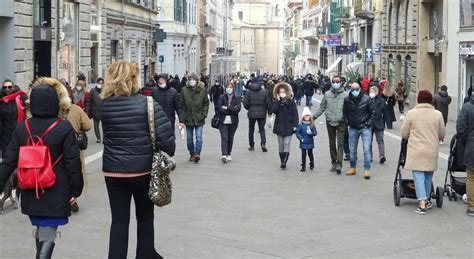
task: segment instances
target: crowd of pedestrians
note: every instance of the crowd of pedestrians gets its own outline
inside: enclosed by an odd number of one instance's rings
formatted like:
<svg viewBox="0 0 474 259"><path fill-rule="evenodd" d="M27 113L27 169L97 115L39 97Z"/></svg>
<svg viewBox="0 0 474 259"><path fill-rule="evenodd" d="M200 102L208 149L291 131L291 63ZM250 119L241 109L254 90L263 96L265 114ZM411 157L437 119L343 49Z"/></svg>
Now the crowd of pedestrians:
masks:
<svg viewBox="0 0 474 259"><path fill-rule="evenodd" d="M28 93L23 91L10 80L3 81L0 103L0 143L3 161L0 167L0 192L8 178L13 174L21 158L21 149L37 139L48 148L56 177L55 185L41 191L30 189L22 190L22 212L29 216L31 224L37 227L37 258L50 258L55 245L54 234L59 226L67 224L72 213L80 210L76 200L87 188L87 176L83 151L87 148L87 132L93 127L97 143L103 143L103 169L112 217L109 241L109 258L127 258L131 199L134 198L137 223L137 258L162 258L154 247L154 206L148 196L154 144L156 148L173 158L175 151L176 127L182 139L186 138L190 162L198 163L202 160L203 132L209 111L209 104L213 103L216 122L221 138L220 160L225 164L231 162L235 135L239 127L239 116L242 106L247 110L249 151L255 151L255 130L257 124L262 152L268 152L266 127L270 128L277 139L281 170L288 168L292 140L295 136L299 143L301 163L300 171L315 170L314 148L318 142L316 120L324 114L329 141L330 171L341 175L344 160L350 161L347 176L357 175L358 145L362 140L364 179L371 179L371 165L374 161L374 142L378 150L378 163L383 164L387 161L384 138L386 128L391 130L396 119L394 108L398 104L399 112L404 114L401 136L408 141L406 169L412 170L418 202L417 214L425 214L433 205L430 200L433 173L437 170L439 142L445 139L449 106L451 101L445 85L434 95L425 89L417 94L417 105L405 113L405 101L410 96L402 80L393 88L386 80L363 78L355 82L347 82L345 78L338 76L332 78L309 74L305 76L251 75L246 83L240 74L218 79L211 85L208 77L194 73L187 73L182 79L165 74L154 75L142 88L138 82L139 69L136 65L125 61L117 61L109 66L105 79L97 79L95 86L88 90L84 75L79 73L73 88L65 79L40 78L30 85ZM468 215L474 216L474 160L470 153L474 152L474 98L469 94L457 120L457 136L464 144L466 150L464 160L467 170ZM147 106L147 96L154 100L154 119L156 144L151 142ZM313 98L315 94L323 95L319 106L312 115ZM297 109L305 101L301 116Z"/></svg>

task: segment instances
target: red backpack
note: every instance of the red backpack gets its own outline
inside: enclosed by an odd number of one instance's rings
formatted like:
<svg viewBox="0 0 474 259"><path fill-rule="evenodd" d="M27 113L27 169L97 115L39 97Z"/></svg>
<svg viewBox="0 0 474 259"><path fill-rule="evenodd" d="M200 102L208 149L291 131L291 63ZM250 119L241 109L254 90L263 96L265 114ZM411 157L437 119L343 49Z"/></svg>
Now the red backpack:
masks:
<svg viewBox="0 0 474 259"><path fill-rule="evenodd" d="M52 187L55 183L56 177L53 169L63 157L62 153L52 165L50 151L48 146L44 145L43 139L47 134L51 132L54 127L58 125L59 120L55 121L40 137L36 135L32 135L28 121L29 120L25 120L25 126L29 135L26 146L21 146L19 152L19 156L17 168L18 176L18 184L20 189L36 189L36 198L39 199L38 188L41 188L43 194L44 192L44 188Z"/></svg>

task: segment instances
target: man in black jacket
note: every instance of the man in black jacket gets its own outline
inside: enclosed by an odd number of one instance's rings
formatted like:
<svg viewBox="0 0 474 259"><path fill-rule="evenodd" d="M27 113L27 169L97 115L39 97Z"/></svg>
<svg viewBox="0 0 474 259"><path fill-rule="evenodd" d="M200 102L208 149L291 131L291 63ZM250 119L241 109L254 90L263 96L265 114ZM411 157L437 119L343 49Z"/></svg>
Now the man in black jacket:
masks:
<svg viewBox="0 0 474 259"><path fill-rule="evenodd" d="M91 90L86 105L86 113L88 114L89 118L92 118L94 123L94 130L96 137L96 143L101 143L100 122L100 112L102 101L101 97L100 99L100 94L102 90L102 86L104 82L103 78L98 78L97 81L96 87Z"/></svg>
<svg viewBox="0 0 474 259"><path fill-rule="evenodd" d="M249 89L246 93L243 102L244 108L248 110L247 114L249 119L249 150L252 151L254 150L254 138L255 124L257 121L258 124L261 142L261 148L263 152L267 152L266 143L265 125L267 113L271 113L271 99L266 89L263 89L260 83L253 83L249 85Z"/></svg>
<svg viewBox="0 0 474 259"><path fill-rule="evenodd" d="M174 128L176 115L177 113L179 121L178 129L184 128L184 119L181 101L180 96L176 89L172 88L169 83L169 78L167 74L162 74L158 75L155 75L154 79L157 83L156 91L153 94L153 99L160 105L170 121L174 132L175 126Z"/></svg>
<svg viewBox="0 0 474 259"><path fill-rule="evenodd" d="M214 103L215 113L219 112L218 111L218 107L217 102L219 97L224 94L224 88L221 84L220 86L219 80L215 80L215 83L211 88L209 92L210 96L210 102L213 103Z"/></svg>
<svg viewBox="0 0 474 259"><path fill-rule="evenodd" d="M375 113L375 108L369 97L362 92L359 83L353 83L351 91L348 97L345 98L343 110L344 118L349 128L349 143L351 160L350 161L350 170L346 172L346 175L356 175L357 157L357 150L359 138L362 138L364 154L364 179L370 179L370 171L371 161L370 148L372 136L372 130Z"/></svg>
<svg viewBox="0 0 474 259"><path fill-rule="evenodd" d="M312 98L314 94L315 90L317 86L316 82L314 81L312 76L310 75L308 75L307 79L303 84L303 89L306 99L306 107L312 108Z"/></svg>

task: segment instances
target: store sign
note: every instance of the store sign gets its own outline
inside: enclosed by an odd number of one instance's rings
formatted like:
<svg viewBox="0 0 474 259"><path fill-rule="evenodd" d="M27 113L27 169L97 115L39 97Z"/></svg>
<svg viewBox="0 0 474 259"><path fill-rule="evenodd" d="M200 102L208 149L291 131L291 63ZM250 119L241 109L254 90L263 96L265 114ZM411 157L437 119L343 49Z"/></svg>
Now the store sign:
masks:
<svg viewBox="0 0 474 259"><path fill-rule="evenodd" d="M374 53L380 53L381 51L381 43L375 43Z"/></svg>
<svg viewBox="0 0 474 259"><path fill-rule="evenodd" d="M327 45L330 46L340 46L341 44L341 38L339 37L329 37L326 42Z"/></svg>
<svg viewBox="0 0 474 259"><path fill-rule="evenodd" d="M373 63L374 62L373 53L373 49L369 48L368 47L365 51L365 62L369 63Z"/></svg>
<svg viewBox="0 0 474 259"><path fill-rule="evenodd" d="M352 51L352 46L348 46L342 45L340 46L336 46L336 55L350 55Z"/></svg>
<svg viewBox="0 0 474 259"><path fill-rule="evenodd" d="M460 47L460 55L474 55L474 43L470 44L461 44Z"/></svg>

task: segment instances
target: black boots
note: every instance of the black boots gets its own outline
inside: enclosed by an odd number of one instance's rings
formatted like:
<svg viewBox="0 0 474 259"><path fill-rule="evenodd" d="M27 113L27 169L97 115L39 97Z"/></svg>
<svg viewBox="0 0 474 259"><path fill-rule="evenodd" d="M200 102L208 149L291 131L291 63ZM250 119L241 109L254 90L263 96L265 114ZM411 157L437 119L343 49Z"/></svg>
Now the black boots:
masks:
<svg viewBox="0 0 474 259"><path fill-rule="evenodd" d="M261 144L262 153L263 152L268 152L268 149L267 149L265 144Z"/></svg>
<svg viewBox="0 0 474 259"><path fill-rule="evenodd" d="M285 169L286 167L287 162L289 157L289 152L282 152L284 153L279 153L280 155L281 164L280 167L281 169Z"/></svg>
<svg viewBox="0 0 474 259"><path fill-rule="evenodd" d="M36 255L36 259L49 259L53 256L52 255L54 249L55 243L47 241L42 241L44 242L40 242L39 241Z"/></svg>
<svg viewBox="0 0 474 259"><path fill-rule="evenodd" d="M309 165L310 165L310 170L313 170L314 168L314 161L311 161Z"/></svg>
<svg viewBox="0 0 474 259"><path fill-rule="evenodd" d="M254 151L254 145L250 145L248 150L250 151Z"/></svg>
<svg viewBox="0 0 474 259"><path fill-rule="evenodd" d="M301 168L300 172L305 172L306 170L306 165L305 164L301 164Z"/></svg>

